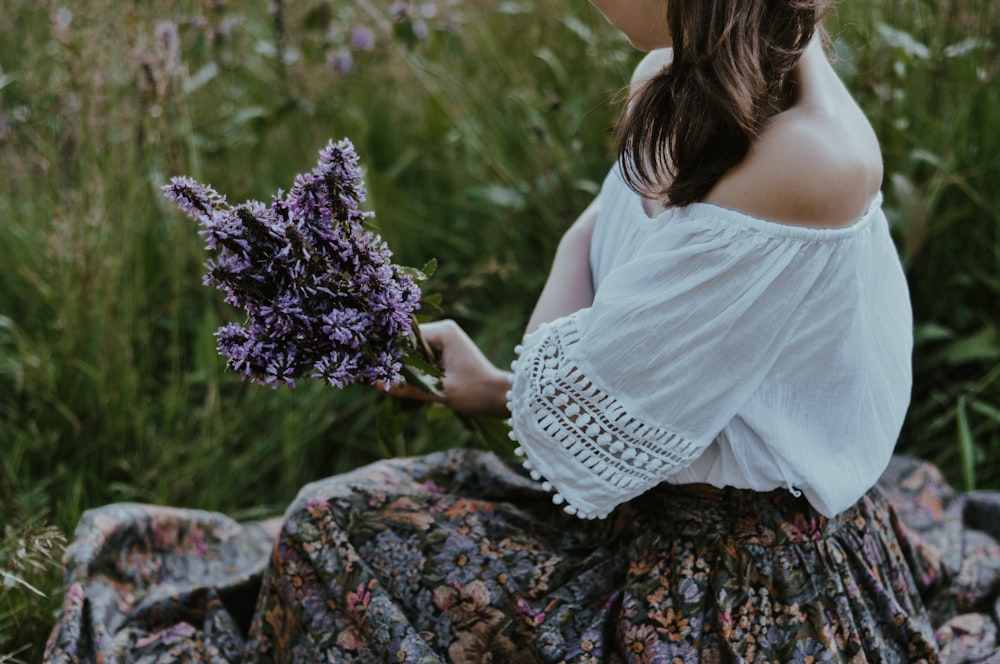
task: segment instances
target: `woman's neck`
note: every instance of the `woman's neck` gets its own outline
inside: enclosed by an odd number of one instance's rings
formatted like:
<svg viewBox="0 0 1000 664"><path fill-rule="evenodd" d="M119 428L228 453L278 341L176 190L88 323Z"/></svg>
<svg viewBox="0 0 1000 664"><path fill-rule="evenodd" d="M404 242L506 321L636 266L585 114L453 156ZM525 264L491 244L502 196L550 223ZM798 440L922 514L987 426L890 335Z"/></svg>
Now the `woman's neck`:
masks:
<svg viewBox="0 0 1000 664"><path fill-rule="evenodd" d="M803 53L794 71L794 85L796 93L792 107L803 105L826 111L835 109L838 93L847 93L833 69L823 49L822 38L818 33L813 38Z"/></svg>

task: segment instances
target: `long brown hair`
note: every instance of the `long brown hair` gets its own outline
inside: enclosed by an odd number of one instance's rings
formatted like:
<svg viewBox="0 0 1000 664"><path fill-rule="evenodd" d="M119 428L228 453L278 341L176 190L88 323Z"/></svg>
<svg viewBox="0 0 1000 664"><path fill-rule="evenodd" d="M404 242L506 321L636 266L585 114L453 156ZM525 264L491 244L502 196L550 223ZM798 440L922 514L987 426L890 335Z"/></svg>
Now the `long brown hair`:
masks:
<svg viewBox="0 0 1000 664"><path fill-rule="evenodd" d="M722 175L742 160L768 119L786 107L796 90L792 71L816 30L825 9L826 0L668 0L668 23L673 43L673 62L643 84L625 107L618 122L619 159L626 182L634 189L669 206L681 206L703 199Z"/></svg>

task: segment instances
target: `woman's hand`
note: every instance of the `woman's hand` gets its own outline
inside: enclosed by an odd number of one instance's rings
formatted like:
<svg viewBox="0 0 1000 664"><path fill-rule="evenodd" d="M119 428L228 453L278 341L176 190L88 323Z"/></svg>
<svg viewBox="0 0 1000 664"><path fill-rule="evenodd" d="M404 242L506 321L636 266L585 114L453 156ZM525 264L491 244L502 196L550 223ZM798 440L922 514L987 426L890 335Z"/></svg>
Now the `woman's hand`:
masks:
<svg viewBox="0 0 1000 664"><path fill-rule="evenodd" d="M453 320L443 320L421 325L420 330L425 342L439 354L444 373L441 381L445 397L437 397L412 386L402 386L392 391L396 395L420 400L440 402L459 413L500 417L508 417L506 393L511 388L510 374L498 368L490 362L467 334Z"/></svg>

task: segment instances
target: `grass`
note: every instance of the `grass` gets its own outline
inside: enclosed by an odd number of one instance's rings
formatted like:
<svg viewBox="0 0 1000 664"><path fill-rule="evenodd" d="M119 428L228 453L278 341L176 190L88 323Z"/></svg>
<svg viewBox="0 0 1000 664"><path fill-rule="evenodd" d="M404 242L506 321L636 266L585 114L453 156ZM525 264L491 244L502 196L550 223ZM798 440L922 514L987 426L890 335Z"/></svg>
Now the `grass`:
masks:
<svg viewBox="0 0 1000 664"><path fill-rule="evenodd" d="M268 3L145 2L5 0L0 38L0 245L5 267L0 286L0 523L5 529L0 568L16 576L0 593L0 661L36 661L59 604L59 547L85 509L111 501L140 500L211 509L247 516L279 512L303 483L389 454L416 453L469 441L456 422L432 409L418 417L390 450L380 444L373 421L378 398L358 390L336 392L316 386L274 391L242 383L222 367L211 332L236 315L199 282L204 251L192 225L159 197L158 188L171 174L189 174L239 199L265 197L312 163L327 138L351 137L360 152L378 226L404 265L440 260L430 289L442 294L444 311L467 327L493 360L508 362L560 234L593 194L611 161L614 100L638 57L586 2L562 2L538 12L531 1L509 0L496 5L439 1L436 17L394 19L382 4L328 2ZM917 331L914 399L899 448L937 462L961 488L1000 488L1000 343L996 305L1000 290L999 152L998 7L989 1L872 0L842 5L829 20L842 74L875 125L885 152L887 208L911 284ZM332 69L356 24L374 30L375 49L353 52L353 72Z"/></svg>

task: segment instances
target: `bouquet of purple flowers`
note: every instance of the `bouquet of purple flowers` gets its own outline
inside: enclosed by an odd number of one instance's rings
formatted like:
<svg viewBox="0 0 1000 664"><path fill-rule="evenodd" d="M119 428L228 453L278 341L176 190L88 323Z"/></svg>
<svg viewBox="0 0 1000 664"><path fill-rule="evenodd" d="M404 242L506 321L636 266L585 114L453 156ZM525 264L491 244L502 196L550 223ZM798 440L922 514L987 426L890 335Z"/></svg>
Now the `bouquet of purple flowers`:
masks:
<svg viewBox="0 0 1000 664"><path fill-rule="evenodd" d="M313 378L339 388L356 382L389 388L404 380L436 393L441 373L420 337L414 317L422 302L419 284L433 264L420 271L395 265L385 242L364 224L373 214L359 209L366 196L357 155L349 139L322 148L318 164L310 173L298 175L287 194L279 189L269 206L253 200L234 206L212 188L187 177L175 177L163 189L165 196L200 224L208 250L214 252L203 280L226 294L226 302L246 311L246 323L225 325L217 331L218 350L227 360L227 366L247 379L274 387L284 384L294 388L298 379Z"/></svg>

